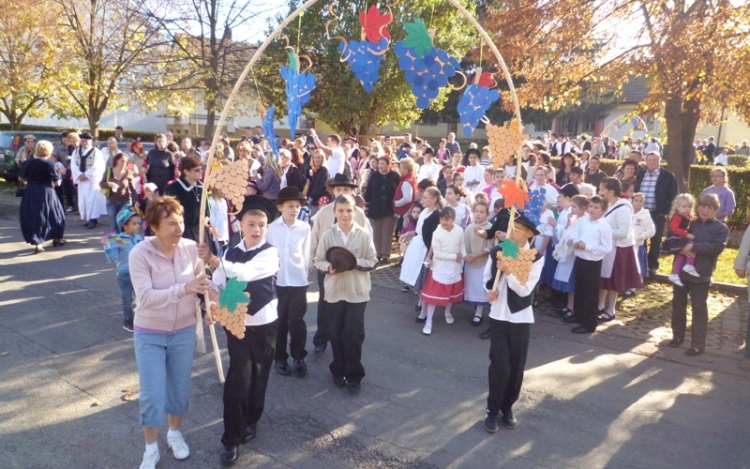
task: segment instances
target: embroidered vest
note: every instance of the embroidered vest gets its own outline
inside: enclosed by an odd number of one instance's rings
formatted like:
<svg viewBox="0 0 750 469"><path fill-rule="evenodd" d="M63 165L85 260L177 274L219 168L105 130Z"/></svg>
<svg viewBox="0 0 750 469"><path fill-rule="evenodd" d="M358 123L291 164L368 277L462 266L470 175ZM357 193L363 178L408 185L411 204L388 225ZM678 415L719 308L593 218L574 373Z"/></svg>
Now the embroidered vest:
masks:
<svg viewBox="0 0 750 469"><path fill-rule="evenodd" d="M250 282L249 281L245 291L250 294L250 300L247 313L252 316L272 301L277 298L275 286L276 276L273 276ZM225 259L230 262L237 263L246 263L251 262L253 258L262 252L272 247L269 243L265 243L260 248L251 250L246 252L236 248L229 249L225 255Z"/></svg>

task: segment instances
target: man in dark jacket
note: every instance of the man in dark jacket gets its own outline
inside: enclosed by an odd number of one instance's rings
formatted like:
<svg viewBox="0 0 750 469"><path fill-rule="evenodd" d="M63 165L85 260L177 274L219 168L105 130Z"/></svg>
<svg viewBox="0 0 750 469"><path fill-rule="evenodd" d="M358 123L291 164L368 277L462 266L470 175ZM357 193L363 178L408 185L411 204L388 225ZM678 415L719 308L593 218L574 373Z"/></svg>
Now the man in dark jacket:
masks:
<svg viewBox="0 0 750 469"><path fill-rule="evenodd" d="M674 174L660 166L661 157L657 152L651 152L646 157L646 170L637 176L636 192L644 193L644 206L650 213L655 226L655 235L649 240L648 261L648 268L651 273L655 273L659 266L660 247L667 215L670 211L671 205L678 192L677 183Z"/></svg>
<svg viewBox="0 0 750 469"><path fill-rule="evenodd" d="M378 159L378 171L372 173L366 187L364 198L368 205L367 214L373 229L373 238L379 262L387 262L390 256L392 240L396 223L396 219L393 208L393 203L396 191L400 181L400 177L398 173L390 169L390 158L381 155Z"/></svg>

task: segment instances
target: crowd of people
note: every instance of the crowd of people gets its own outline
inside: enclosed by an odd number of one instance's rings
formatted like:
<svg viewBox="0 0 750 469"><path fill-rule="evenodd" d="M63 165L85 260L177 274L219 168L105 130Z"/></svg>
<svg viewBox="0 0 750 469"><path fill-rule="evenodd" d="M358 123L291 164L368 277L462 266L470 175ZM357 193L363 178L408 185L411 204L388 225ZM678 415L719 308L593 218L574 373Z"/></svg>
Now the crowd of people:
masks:
<svg viewBox="0 0 750 469"><path fill-rule="evenodd" d="M662 254L674 255L670 280L674 285L671 347L679 347L685 341L687 300L692 302L690 357L704 353L708 320L707 299L715 264L728 239L725 221L736 208L724 167L713 169L712 183L698 199L678 192L675 176L661 165L661 144L637 142L624 153L617 149L622 164L611 178L598 168L611 142L599 138L571 140L555 134L523 144L520 162L512 159L495 168L490 147L471 146L464 152L452 133L440 141L436 150L426 141L406 134L400 140L386 136L360 146L356 137L328 136L324 143L313 129L305 138L281 141L277 160L260 128L250 129L234 149L224 137L213 157L222 165L240 159L248 160L246 195L242 207L235 207L215 188L208 202L208 226L201 226L200 204L209 146L204 139L196 149L187 137L178 145L166 135L157 135L154 148L146 153L140 141L130 142L128 152L119 151L116 136L99 150L88 133L63 133L63 144L55 150L49 142L26 143L35 156L22 161L21 178L27 182L20 215L23 238L40 252L45 241L64 245L65 211L77 210L89 229L96 228L99 216L108 215L110 232L102 238L107 258L114 263L122 295L123 327L133 333L141 388L141 422L146 446L141 469L154 468L160 457L156 439L165 417L170 425L166 439L176 459L188 458L190 450L178 428L188 405L195 333L202 318L213 323L212 308L230 278L240 280L251 297L242 338L226 333L230 364L224 391L224 427L222 461L229 466L238 460L240 445L254 438L263 411L269 372L300 377L307 375L306 295L311 272L318 282L317 332L312 340L315 354L324 354L330 342L333 357L329 367L335 385L357 394L364 378L365 311L370 300L370 271L400 260L402 291L416 293L416 320L425 336L433 335L435 312L441 306L447 325L456 322L453 306L463 301L472 308L471 325L490 324L479 336L490 340L489 393L484 427L491 432L518 425L511 408L520 395L535 306L547 300L576 334L588 334L617 317L618 295L633 295L658 268ZM505 178L520 179L530 190L541 190L545 202L537 222L521 210L513 220L504 202ZM508 240L519 249L537 249L525 283L498 256L500 242ZM744 277L749 269L739 258L734 270ZM206 230L206 242L198 244L201 230ZM750 234L742 245L750 251Z"/></svg>

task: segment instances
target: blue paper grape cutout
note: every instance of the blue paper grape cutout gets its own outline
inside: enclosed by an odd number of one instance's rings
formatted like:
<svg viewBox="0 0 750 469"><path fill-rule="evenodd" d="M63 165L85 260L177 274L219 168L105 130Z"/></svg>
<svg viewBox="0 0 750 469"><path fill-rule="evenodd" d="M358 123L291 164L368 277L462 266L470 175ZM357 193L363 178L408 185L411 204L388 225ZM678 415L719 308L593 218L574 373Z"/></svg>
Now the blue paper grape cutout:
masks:
<svg viewBox="0 0 750 469"><path fill-rule="evenodd" d="M275 107L272 105L263 118L263 128L264 134L272 150L277 161L279 157L279 152L277 139L274 128L273 123L273 116L275 112Z"/></svg>
<svg viewBox="0 0 750 469"><path fill-rule="evenodd" d="M479 122L485 115L491 104L499 100L500 95L496 89L492 89L476 84L470 84L466 89L457 106L460 115L460 119L463 126L463 132L466 137L472 136L474 129L478 126Z"/></svg>
<svg viewBox="0 0 750 469"><path fill-rule="evenodd" d="M414 48L405 47L402 40L395 44L394 51L399 58L399 66L405 73L405 78L411 86L411 90L417 99L417 107L421 109L428 109L431 101L437 97L440 89L448 84L448 78L455 76L460 67L458 60L449 56L446 51L433 47L426 51L422 57L418 56Z"/></svg>
<svg viewBox="0 0 750 469"><path fill-rule="evenodd" d="M546 189L542 188L543 189L534 189L529 192L529 201L526 202L524 215L537 226L541 224L541 218L545 199Z"/></svg>
<svg viewBox="0 0 750 469"><path fill-rule="evenodd" d="M290 68L282 65L280 70L282 78L286 81L286 91L288 119L292 141L296 138L296 128L299 117L302 113L302 107L309 101L312 91L316 86L315 76L311 73L299 73L299 62L290 52Z"/></svg>
<svg viewBox="0 0 750 469"><path fill-rule="evenodd" d="M379 79L379 73L382 61L390 42L385 38L381 38L379 43L376 44L366 40L358 41L352 41L348 45L343 42L339 44L339 50L344 56L351 67L356 77L360 82L367 93L371 93L375 84Z"/></svg>

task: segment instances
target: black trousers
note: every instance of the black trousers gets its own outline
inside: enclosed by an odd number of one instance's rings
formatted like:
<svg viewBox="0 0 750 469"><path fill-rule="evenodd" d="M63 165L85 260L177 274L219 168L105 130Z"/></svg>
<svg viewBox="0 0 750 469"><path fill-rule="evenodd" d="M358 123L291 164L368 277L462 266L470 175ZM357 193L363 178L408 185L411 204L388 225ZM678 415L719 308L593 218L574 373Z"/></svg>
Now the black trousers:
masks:
<svg viewBox="0 0 750 469"><path fill-rule="evenodd" d="M345 377L349 383L359 383L365 375L365 370L361 362L362 348L365 337L364 315L367 303L351 303L344 301L333 303L328 303L327 307L330 323L329 331L333 360L329 366L330 370L335 377Z"/></svg>
<svg viewBox="0 0 750 469"><path fill-rule="evenodd" d="M701 350L705 350L708 321L708 315L707 300L710 286L710 282L688 282L683 280L684 287L673 285L672 313L671 324L672 328L673 338L684 340L686 332L687 320L687 313L688 293L690 296L692 311L691 342L691 347Z"/></svg>
<svg viewBox="0 0 750 469"><path fill-rule="evenodd" d="M655 211L650 211L650 214L655 226L655 234L649 241L649 245L647 257L649 270L658 270L659 266L660 249L665 227L666 217Z"/></svg>
<svg viewBox="0 0 750 469"><path fill-rule="evenodd" d="M278 306L278 325L275 350L275 360L286 361L290 356L295 360L301 360L307 356L306 345L307 328L304 318L307 307L307 286L291 287L283 287L277 286ZM289 338L290 354L287 353L287 335Z"/></svg>
<svg viewBox="0 0 750 469"><path fill-rule="evenodd" d="M574 265L575 284L574 311L576 318L580 321L580 325L592 332L595 331L598 323L598 311L599 289L601 274L602 261L591 261L576 257Z"/></svg>
<svg viewBox="0 0 750 469"><path fill-rule="evenodd" d="M317 309L317 331L313 338L313 345L317 346L321 345L326 346L329 341L329 321L327 313L327 304L324 299L325 295L325 290L324 286L325 274L317 270L317 278L319 289L319 297Z"/></svg>
<svg viewBox="0 0 750 469"><path fill-rule="evenodd" d="M65 204L68 208L72 207L72 208L76 209L75 199L76 189L73 183L70 169L67 169L65 176L62 179L61 185L65 200Z"/></svg>
<svg viewBox="0 0 750 469"><path fill-rule="evenodd" d="M229 369L224 387L223 400L224 433L221 439L222 444L229 446L240 445L246 426L256 424L264 411L265 396L269 375L273 362L276 339L277 320L268 325L245 327L245 337L240 340L227 331L227 347L230 358Z"/></svg>
<svg viewBox="0 0 750 469"><path fill-rule="evenodd" d="M491 342L489 355L490 363L488 371L489 391L487 402L487 409L490 415L497 415L500 411L504 414L511 410L512 406L519 398L522 385L529 345L531 324L527 323L511 323L490 318L490 338Z"/></svg>

